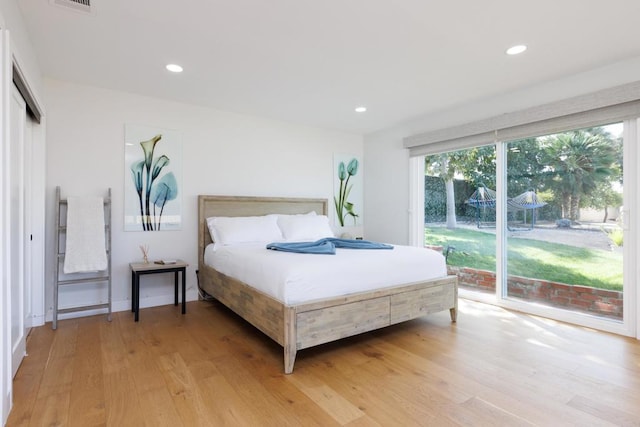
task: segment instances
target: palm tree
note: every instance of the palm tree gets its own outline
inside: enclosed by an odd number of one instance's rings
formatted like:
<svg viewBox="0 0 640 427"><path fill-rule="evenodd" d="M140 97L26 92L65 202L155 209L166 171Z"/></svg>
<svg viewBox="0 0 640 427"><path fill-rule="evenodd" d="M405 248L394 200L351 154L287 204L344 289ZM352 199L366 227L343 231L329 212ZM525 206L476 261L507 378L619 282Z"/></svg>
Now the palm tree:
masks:
<svg viewBox="0 0 640 427"><path fill-rule="evenodd" d="M575 130L552 136L546 142L544 151L546 155L546 164L550 167L551 183L551 188L558 192L561 198L562 212L563 217L575 221L579 219L579 210L581 197L595 191L600 183L609 180L613 174L616 157L610 135L601 128Z"/></svg>

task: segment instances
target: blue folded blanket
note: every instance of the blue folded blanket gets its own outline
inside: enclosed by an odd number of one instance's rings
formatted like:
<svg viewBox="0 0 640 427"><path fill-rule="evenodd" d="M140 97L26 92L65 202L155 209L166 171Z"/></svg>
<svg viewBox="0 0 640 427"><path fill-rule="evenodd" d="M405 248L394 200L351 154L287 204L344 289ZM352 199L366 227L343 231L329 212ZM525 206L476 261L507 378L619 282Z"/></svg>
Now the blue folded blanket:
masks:
<svg viewBox="0 0 640 427"><path fill-rule="evenodd" d="M295 253L316 254L325 254L332 255L336 253L335 248L362 249L393 249L393 246L391 245L363 240L357 240L334 238L324 238L313 242L276 242L267 244L266 248L268 249Z"/></svg>

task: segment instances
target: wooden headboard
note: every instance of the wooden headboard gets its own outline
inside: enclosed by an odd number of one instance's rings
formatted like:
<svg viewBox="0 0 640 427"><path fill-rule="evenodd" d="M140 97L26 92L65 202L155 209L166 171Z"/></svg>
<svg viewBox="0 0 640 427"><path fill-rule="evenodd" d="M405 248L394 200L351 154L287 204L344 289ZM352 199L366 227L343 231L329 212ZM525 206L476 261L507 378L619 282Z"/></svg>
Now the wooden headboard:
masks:
<svg viewBox="0 0 640 427"><path fill-rule="evenodd" d="M327 215L328 209L328 199L300 198L251 197L241 196L228 196L198 195L198 257L199 269L203 266L204 248L212 242L206 221L208 217L217 216L233 217L240 216L256 216L276 213L283 214L303 214L312 211L322 215Z"/></svg>

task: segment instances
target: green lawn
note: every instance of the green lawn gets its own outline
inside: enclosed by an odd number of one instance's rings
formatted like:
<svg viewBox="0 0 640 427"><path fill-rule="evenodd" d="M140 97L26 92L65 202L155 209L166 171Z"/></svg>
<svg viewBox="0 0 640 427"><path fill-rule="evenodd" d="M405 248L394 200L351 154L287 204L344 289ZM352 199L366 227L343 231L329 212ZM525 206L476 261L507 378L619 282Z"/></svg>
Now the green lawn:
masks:
<svg viewBox="0 0 640 427"><path fill-rule="evenodd" d="M595 249L590 249L523 238L511 238L508 242L508 274L541 279L570 284L622 291L622 255L614 252ZM495 255L496 247L495 234L465 229L448 230L445 227L425 228L425 243L431 245L452 246L456 248L448 256L448 264L454 266L462 266L486 270L495 271Z"/></svg>

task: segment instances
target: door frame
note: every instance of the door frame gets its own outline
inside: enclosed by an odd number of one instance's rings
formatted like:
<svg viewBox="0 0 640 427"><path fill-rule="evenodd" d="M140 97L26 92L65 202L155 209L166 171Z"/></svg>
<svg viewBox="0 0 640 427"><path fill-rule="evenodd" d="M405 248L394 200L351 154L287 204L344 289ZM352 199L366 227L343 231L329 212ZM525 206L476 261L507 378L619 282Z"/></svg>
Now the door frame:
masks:
<svg viewBox="0 0 640 427"><path fill-rule="evenodd" d="M9 227L8 221L7 192L9 179L7 175L9 130L10 84L10 48L9 35L7 29L0 29L0 76L4 76L0 81L0 136L1 140L0 159L1 170L0 175L0 199L2 203L0 207L0 236L2 237L0 247L0 315L1 319L0 324L0 367L0 404L2 424L6 423L12 403L11 347L11 299L8 275L7 271L10 266L6 263L9 244L9 240L5 237Z"/></svg>
<svg viewBox="0 0 640 427"><path fill-rule="evenodd" d="M613 333L640 338L637 319L640 302L638 298L638 278L640 278L640 271L633 261L637 259L638 232L639 218L635 215L640 187L639 175L635 166L640 159L637 144L639 140L637 129L638 119L621 120L624 124L623 142L624 198L624 221L623 272L624 294L622 323L601 317L587 315L569 310L533 304L508 297L506 293L507 266L506 197L499 195L505 195L507 178L506 163L506 150L508 141L500 141L496 143L496 175L498 199L496 205L496 285L495 300L498 305L511 309Z"/></svg>
<svg viewBox="0 0 640 427"><path fill-rule="evenodd" d="M11 324L12 314L10 280L10 241L6 237L10 227L10 219L8 206L10 183L8 173L10 130L10 118L11 92L13 81L16 77L21 84L20 92L34 114L36 125L31 126L31 138L32 150L29 158L32 175L30 176L32 192L28 199L33 213L30 217L32 230L25 230L24 236L34 236L33 240L25 238L29 243L29 256L31 261L27 268L31 269L31 301L24 301L30 303L31 319L24 319L27 326L39 326L45 323L45 201L46 157L45 146L46 134L44 113L42 108L19 66L19 60L12 54L10 34L4 27L4 21L0 15L0 203L0 326L0 382L0 425L6 424L12 405L12 377Z"/></svg>

